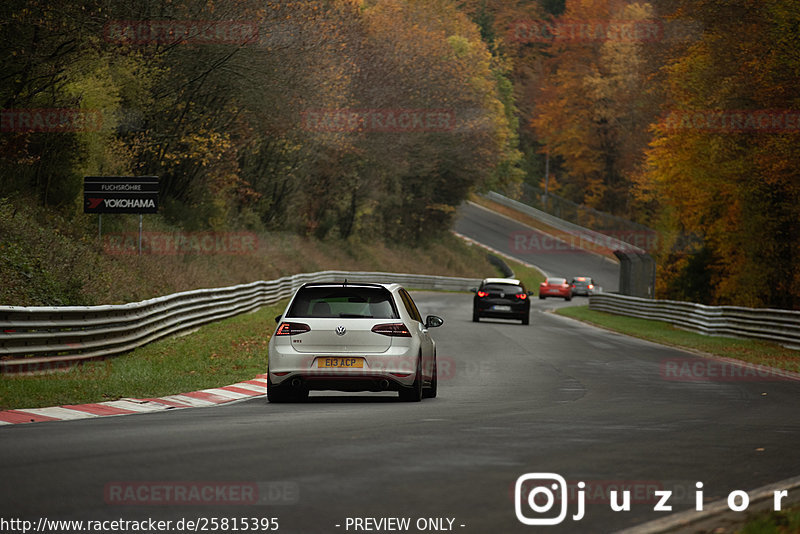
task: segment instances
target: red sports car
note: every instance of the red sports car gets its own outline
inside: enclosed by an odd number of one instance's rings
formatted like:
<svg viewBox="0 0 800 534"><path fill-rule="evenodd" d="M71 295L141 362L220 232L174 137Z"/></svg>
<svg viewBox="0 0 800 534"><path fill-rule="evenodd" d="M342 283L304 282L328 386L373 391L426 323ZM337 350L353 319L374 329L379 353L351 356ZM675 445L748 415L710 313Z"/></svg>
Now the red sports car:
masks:
<svg viewBox="0 0 800 534"><path fill-rule="evenodd" d="M568 301L572 299L572 289L565 278L546 278L545 281L540 284L539 291L539 299L544 299L547 297L561 297Z"/></svg>

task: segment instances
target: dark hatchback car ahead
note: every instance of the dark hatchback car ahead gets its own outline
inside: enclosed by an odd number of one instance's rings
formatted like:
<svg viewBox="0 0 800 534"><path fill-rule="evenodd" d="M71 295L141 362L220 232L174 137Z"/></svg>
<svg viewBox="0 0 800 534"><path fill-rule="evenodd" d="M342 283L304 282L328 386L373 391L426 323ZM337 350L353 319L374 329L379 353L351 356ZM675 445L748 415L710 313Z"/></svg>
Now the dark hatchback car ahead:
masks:
<svg viewBox="0 0 800 534"><path fill-rule="evenodd" d="M521 320L524 325L529 324L530 302L530 294L522 283L517 279L487 278L482 281L480 287L476 289L473 301L473 321L477 322L483 317Z"/></svg>
<svg viewBox="0 0 800 534"><path fill-rule="evenodd" d="M593 294L595 287L592 277L581 276L573 278L570 283L573 295L580 295L589 296Z"/></svg>

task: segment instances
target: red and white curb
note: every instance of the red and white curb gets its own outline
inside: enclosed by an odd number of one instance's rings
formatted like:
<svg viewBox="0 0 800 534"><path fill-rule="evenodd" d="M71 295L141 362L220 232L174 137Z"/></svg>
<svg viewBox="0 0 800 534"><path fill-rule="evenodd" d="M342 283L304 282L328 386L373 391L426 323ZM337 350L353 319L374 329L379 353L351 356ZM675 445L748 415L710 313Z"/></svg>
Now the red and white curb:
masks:
<svg viewBox="0 0 800 534"><path fill-rule="evenodd" d="M69 420L141 413L149 413L173 409L213 406L249 398L259 397L266 395L267 375L262 374L253 379L227 386L156 398L137 399L126 398L115 401L77 405L67 405L55 407L10 410L0 411L0 425L17 424L48 421Z"/></svg>

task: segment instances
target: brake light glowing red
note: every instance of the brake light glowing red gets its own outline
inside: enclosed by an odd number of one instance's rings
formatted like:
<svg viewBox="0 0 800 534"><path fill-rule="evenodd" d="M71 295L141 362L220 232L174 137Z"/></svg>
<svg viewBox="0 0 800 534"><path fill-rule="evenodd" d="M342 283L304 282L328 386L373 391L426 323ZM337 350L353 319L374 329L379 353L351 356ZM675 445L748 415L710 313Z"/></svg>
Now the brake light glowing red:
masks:
<svg viewBox="0 0 800 534"><path fill-rule="evenodd" d="M519 293L521 294L516 294L515 296L517 299L524 300L527 298L527 294L523 293Z"/></svg>
<svg viewBox="0 0 800 534"><path fill-rule="evenodd" d="M372 332L383 335L394 337L412 337L406 326L402 323L386 323L375 325L371 330Z"/></svg>
<svg viewBox="0 0 800 534"><path fill-rule="evenodd" d="M279 326L275 334L277 336L296 335L301 334L307 332L311 330L307 324L299 323L286 322L282 322Z"/></svg>
<svg viewBox="0 0 800 534"><path fill-rule="evenodd" d="M481 298L486 297L488 296L488 292L482 291L478 291L477 294L477 296Z"/></svg>

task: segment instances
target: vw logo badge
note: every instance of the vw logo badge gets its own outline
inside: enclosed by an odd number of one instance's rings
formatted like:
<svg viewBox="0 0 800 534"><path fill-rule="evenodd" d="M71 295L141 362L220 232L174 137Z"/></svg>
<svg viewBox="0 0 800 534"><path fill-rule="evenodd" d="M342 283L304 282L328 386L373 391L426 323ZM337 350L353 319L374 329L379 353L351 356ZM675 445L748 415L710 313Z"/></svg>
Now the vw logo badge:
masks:
<svg viewBox="0 0 800 534"><path fill-rule="evenodd" d="M344 326L337 326L335 330L336 334L340 336L343 336L346 332L346 330Z"/></svg>

